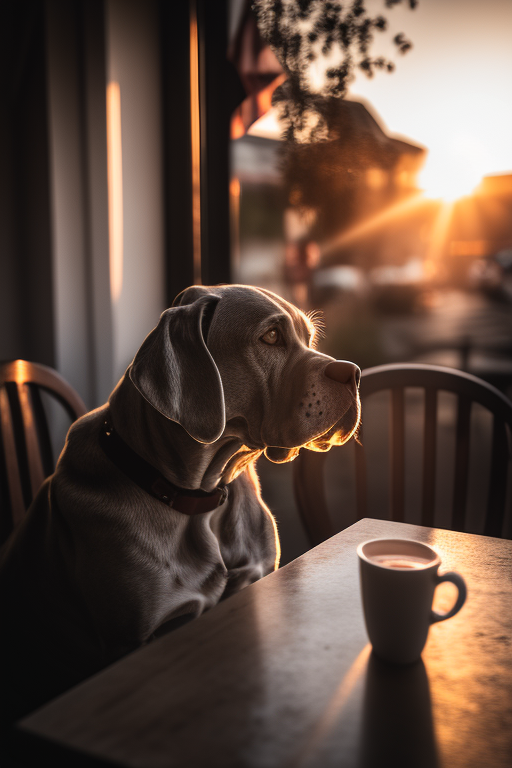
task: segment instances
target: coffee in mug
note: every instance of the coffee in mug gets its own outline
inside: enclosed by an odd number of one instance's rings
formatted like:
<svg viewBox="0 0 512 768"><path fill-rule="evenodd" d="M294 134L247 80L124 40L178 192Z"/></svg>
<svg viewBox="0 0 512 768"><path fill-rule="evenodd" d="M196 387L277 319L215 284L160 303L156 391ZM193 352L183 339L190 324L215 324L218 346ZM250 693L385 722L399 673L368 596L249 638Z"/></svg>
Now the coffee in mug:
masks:
<svg viewBox="0 0 512 768"><path fill-rule="evenodd" d="M419 569L425 567L429 564L429 560L422 558L417 558L410 556L401 556L377 555L371 558L372 561L382 566L387 567L401 569Z"/></svg>
<svg viewBox="0 0 512 768"><path fill-rule="evenodd" d="M419 659L427 639L429 628L432 623L448 619L459 611L466 599L466 586L462 576L452 572L442 575L438 573L441 562L439 555L429 546L420 542L404 539L376 539L362 543L357 549L360 568L360 581L366 628L375 653L384 660L401 664L411 663ZM431 610L436 585L450 580L458 589L458 596L455 604L449 612L441 614Z"/></svg>

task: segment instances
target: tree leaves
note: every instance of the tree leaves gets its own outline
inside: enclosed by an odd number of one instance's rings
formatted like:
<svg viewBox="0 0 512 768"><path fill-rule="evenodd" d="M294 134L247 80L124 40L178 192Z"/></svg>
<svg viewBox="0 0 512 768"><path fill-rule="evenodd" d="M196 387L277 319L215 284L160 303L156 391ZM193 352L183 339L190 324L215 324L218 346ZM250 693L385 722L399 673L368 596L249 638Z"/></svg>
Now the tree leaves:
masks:
<svg viewBox="0 0 512 768"><path fill-rule="evenodd" d="M381 15L373 16L369 15L363 0L354 0L346 4L329 0L255 0L253 8L257 16L260 32L275 53L288 77L287 81L274 92L273 103L278 106L285 137L291 143L319 141L328 137L327 115L331 110L329 101L344 98L356 66L371 78L377 70L393 72L395 64L383 56L372 56L370 51L376 34L387 30L387 19ZM405 54L413 45L402 32L392 38L399 53ZM384 0L385 7L391 8L403 0ZM407 0L411 10L417 6L417 0ZM316 79L311 76L314 68Z"/></svg>

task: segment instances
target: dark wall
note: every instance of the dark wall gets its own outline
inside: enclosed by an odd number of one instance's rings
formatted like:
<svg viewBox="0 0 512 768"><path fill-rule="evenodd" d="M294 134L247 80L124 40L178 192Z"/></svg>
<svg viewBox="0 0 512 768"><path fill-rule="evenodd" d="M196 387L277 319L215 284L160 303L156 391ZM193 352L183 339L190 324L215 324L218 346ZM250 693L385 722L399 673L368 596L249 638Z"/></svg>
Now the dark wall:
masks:
<svg viewBox="0 0 512 768"><path fill-rule="evenodd" d="M3 95L0 154L0 206L2 219L0 229L1 270L0 275L0 359L22 357L54 366L53 302L51 260L50 209L50 191L48 157L48 129L44 18L42 2L2 4L0 25L3 31L1 68Z"/></svg>
<svg viewBox="0 0 512 768"><path fill-rule="evenodd" d="M202 228L201 248L202 252L202 279L205 284L227 283L231 282L231 266L229 212L229 197L230 165L229 152L231 114L246 96L242 83L234 66L227 58L228 1L212 2L208 0L198 0L198 18L200 49L200 80L202 120L202 155L201 206Z"/></svg>
<svg viewBox="0 0 512 768"><path fill-rule="evenodd" d="M184 0L174 3L160 2L166 197L166 242L168 277L168 299L170 304L175 295L193 282L192 198L190 120L190 49L189 42L190 6L195 5L198 26L201 129L201 276L203 284L229 283L231 279L230 231L229 218L229 151L231 114L246 96L235 67L227 58L228 0L198 0L194 3Z"/></svg>
<svg viewBox="0 0 512 768"><path fill-rule="evenodd" d="M189 28L190 20L189 1L172 3L162 0L160 4L160 38L162 62L162 105L164 148L164 202L167 279L167 306L171 304L175 296L194 281L193 265L192 206L190 89L190 61Z"/></svg>
<svg viewBox="0 0 512 768"><path fill-rule="evenodd" d="M50 39L72 54L74 65L65 82L73 80L73 108L68 111L73 130L80 140L82 197L84 201L83 220L85 257L91 274L85 276L90 328L86 334L93 349L87 352L89 373L97 383L90 385L92 403L99 395L92 390L109 389L99 379L108 377L112 346L103 342L112 332L108 315L108 224L106 216L105 72L104 0L65 0L68 31L61 29L58 0L4 0L0 5L0 360L21 357L61 368L62 354L58 346L59 298L55 284L55 243L53 239L50 116L49 94L56 92L49 61L56 62L55 49L47 47ZM231 281L229 217L229 130L231 113L245 95L233 65L226 60L228 0L160 1L159 6L162 88L166 239L167 303L193 280L191 155L190 122L190 7L196 6L200 49L202 212L202 279L205 284Z"/></svg>

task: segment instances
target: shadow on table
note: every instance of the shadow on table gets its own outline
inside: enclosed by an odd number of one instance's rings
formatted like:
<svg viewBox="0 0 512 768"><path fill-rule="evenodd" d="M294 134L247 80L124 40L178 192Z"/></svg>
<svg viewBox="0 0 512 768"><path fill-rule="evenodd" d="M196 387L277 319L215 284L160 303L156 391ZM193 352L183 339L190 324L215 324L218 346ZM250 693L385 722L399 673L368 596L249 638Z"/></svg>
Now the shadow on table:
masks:
<svg viewBox="0 0 512 768"><path fill-rule="evenodd" d="M438 768L439 762L433 720L428 676L422 660L403 667L384 663L373 653L369 656L363 705L361 757L360 768L373 768L387 766L395 768Z"/></svg>

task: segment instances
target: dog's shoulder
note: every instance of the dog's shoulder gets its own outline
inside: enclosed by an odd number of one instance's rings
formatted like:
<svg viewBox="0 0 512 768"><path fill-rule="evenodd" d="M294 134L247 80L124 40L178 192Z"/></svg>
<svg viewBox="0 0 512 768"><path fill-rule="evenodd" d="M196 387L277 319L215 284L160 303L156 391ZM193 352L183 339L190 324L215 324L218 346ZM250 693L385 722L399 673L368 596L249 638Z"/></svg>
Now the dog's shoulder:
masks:
<svg viewBox="0 0 512 768"><path fill-rule="evenodd" d="M229 484L229 496L226 508L222 513L219 520L218 536L223 558L230 572L238 572L243 571L250 576L249 581L254 581L276 569L279 559L279 542L275 520L269 509L261 497L259 482L253 462Z"/></svg>
<svg viewBox="0 0 512 768"><path fill-rule="evenodd" d="M99 441L100 431L105 421L107 410L107 406L105 405L87 413L74 422L69 429L64 447L59 459L58 466L63 464L67 465L74 462L80 462L89 457L91 452L96 453L96 448L99 448Z"/></svg>
<svg viewBox="0 0 512 768"><path fill-rule="evenodd" d="M55 470L52 487L54 498L66 515L81 514L86 511L88 515L108 516L110 508L106 500L122 493L126 479L107 457L100 444L100 434L105 421L107 406L102 407L88 413L73 423L68 432L64 448L60 456Z"/></svg>

